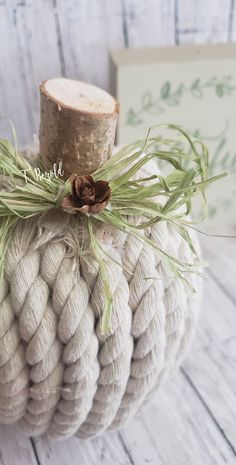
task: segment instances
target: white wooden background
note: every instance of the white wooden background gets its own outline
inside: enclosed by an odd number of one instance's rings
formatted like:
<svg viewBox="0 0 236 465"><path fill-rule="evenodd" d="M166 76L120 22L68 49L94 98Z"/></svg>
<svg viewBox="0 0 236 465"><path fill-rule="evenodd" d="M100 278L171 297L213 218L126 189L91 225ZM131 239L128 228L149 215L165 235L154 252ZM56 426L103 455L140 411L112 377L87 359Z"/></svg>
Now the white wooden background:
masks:
<svg viewBox="0 0 236 465"><path fill-rule="evenodd" d="M38 96L38 85L44 79L61 75L88 81L109 90L109 65L108 52L109 48L159 46L187 43L225 42L236 40L236 0L0 0L0 118L0 135L9 136L9 129L5 118L11 118L16 128L19 145L30 143L33 134L38 132L39 101Z"/></svg>

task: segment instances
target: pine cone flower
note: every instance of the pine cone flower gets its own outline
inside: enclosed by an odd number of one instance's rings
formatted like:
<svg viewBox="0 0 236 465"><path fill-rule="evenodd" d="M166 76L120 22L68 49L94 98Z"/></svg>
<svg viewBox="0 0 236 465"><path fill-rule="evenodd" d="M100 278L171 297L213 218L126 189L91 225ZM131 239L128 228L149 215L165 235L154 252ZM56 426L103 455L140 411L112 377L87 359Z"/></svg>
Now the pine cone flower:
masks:
<svg viewBox="0 0 236 465"><path fill-rule="evenodd" d="M107 181L100 180L96 181L89 175L82 176L74 174L72 174L70 178L71 184L71 194L65 197L62 202L62 209L67 212L73 214L80 213L87 214L91 213L92 214L99 213L104 210L110 198L111 194L111 190Z"/></svg>

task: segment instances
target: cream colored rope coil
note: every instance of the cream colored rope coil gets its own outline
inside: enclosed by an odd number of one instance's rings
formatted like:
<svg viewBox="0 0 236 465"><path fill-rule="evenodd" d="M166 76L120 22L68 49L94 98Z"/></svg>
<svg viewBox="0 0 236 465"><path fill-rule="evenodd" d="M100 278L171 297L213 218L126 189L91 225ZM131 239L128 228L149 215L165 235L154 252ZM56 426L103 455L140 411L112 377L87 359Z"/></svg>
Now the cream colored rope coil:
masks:
<svg viewBox="0 0 236 465"><path fill-rule="evenodd" d="M100 318L104 304L103 285L97 262L89 251L85 236L83 251L79 254L74 220L66 216L57 223L49 217L39 222L34 219L17 223L7 255L5 279L0 291L0 423L10 423L20 421L29 435L37 435L46 432L52 437L60 439L75 434L80 437L88 438L120 426L148 402L158 387L179 364L188 350L198 320L200 292L194 294L181 280L170 274L162 260L157 257L151 248L132 236L104 225L96 228L96 235L107 255L106 265L113 296L112 329L105 338L100 332ZM150 236L161 249L185 262L192 262L193 258L189 247L170 223L160 222L151 228ZM199 291L199 278L193 273L186 278Z"/></svg>

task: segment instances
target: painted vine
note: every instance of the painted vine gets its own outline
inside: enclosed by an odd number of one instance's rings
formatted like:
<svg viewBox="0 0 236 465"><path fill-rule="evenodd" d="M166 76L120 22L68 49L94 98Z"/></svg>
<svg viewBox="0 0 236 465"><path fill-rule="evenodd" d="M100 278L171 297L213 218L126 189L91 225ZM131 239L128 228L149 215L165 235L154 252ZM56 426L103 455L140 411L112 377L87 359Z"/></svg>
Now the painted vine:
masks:
<svg viewBox="0 0 236 465"><path fill-rule="evenodd" d="M143 119L146 113L156 115L160 114L165 112L165 106L171 106L175 107L180 105L183 97L190 93L193 98L200 99L204 98L206 91L211 90L219 98L223 98L227 96L231 96L236 90L236 86L233 82L233 76L229 75L226 75L220 78L213 76L204 82L199 77L193 80L189 87L182 83L181 83L174 89L170 81L165 81L161 87L158 96L156 97L149 91L147 91L142 95L139 108L135 109L131 107L128 111L126 117L126 124L130 126L137 126L143 123Z"/></svg>

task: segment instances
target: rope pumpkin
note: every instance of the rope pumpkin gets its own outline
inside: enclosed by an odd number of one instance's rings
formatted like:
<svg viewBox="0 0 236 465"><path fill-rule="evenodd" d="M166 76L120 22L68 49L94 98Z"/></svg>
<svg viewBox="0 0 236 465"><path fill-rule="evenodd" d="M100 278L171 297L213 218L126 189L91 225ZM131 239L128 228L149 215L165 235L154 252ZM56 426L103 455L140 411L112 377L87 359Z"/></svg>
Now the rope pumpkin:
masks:
<svg viewBox="0 0 236 465"><path fill-rule="evenodd" d="M43 222L33 219L19 222L14 231L6 258L5 277L0 296L0 423L14 423L20 420L28 435L37 435L47 431L52 438L64 438L74 434L83 438L92 437L106 430L120 427L151 398L156 389L179 364L187 352L195 330L199 312L199 293L186 292L186 287L177 277L171 277L162 260L157 258L152 249L132 236L105 225L96 229L96 236L104 249L115 261L107 260L109 282L114 296L111 326L111 332L104 337L101 333L99 322L104 303L103 286L97 263L89 253L79 257L74 242L74 218L62 217L55 212L54 218L44 218ZM192 262L191 250L169 222L162 222L150 228L150 237L163 249L187 262ZM199 292L199 278L193 274L187 278Z"/></svg>

